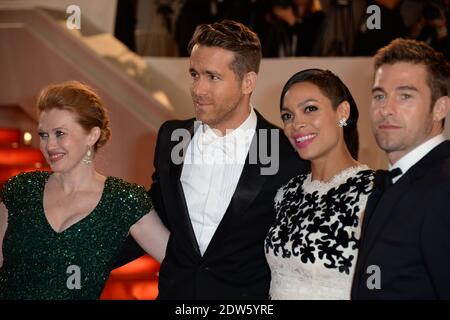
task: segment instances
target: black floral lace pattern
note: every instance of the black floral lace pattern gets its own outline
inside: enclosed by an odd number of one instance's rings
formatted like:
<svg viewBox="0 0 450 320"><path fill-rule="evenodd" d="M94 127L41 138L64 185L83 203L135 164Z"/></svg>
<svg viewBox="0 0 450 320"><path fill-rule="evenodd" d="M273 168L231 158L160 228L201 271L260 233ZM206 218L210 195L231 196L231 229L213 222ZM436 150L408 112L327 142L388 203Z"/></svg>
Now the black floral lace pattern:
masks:
<svg viewBox="0 0 450 320"><path fill-rule="evenodd" d="M365 166L345 170L328 183L323 183L311 180L310 174L297 176L281 188L279 190L275 199L276 219L268 233L265 242L265 252L279 259L297 257L303 264L321 264L328 269L336 269L341 273L350 274L352 267L356 262L356 257L358 245L360 218L368 196L373 187L374 172ZM363 202L361 205L361 197L365 197Z"/></svg>

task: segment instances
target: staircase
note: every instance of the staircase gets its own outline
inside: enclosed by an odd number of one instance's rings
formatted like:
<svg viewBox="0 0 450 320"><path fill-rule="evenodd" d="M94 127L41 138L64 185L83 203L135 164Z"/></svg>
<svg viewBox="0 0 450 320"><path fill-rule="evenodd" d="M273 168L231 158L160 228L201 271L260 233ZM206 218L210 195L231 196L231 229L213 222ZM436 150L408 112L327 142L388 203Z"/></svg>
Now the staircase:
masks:
<svg viewBox="0 0 450 320"><path fill-rule="evenodd" d="M22 134L20 130L12 128L0 128L0 187L11 177L20 173L37 170L49 170L45 160L39 149L27 146L22 143Z"/></svg>
<svg viewBox="0 0 450 320"><path fill-rule="evenodd" d="M112 271L100 299L116 300L123 299L129 300L133 299L146 300L150 300L155 299L158 293L157 289L158 279L159 263L150 256L146 255L122 267ZM46 164L45 159L39 149L24 145L22 142L22 133L19 129L11 128L0 128L0 189L9 178L22 172L38 170L51 170Z"/></svg>
<svg viewBox="0 0 450 320"><path fill-rule="evenodd" d="M158 273L160 265L155 259L148 255L146 255L138 259L112 271L100 298L102 300L154 300L158 294Z"/></svg>

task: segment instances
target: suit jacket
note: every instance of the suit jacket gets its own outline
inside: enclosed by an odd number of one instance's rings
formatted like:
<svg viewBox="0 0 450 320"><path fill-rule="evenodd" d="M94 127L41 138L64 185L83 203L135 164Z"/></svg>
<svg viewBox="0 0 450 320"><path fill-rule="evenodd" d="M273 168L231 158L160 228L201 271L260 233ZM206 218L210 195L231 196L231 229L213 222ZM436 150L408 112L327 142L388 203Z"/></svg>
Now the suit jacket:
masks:
<svg viewBox="0 0 450 320"><path fill-rule="evenodd" d="M267 299L270 282L270 271L265 258L264 247L264 239L275 216L275 212L273 203L276 190L293 176L309 170L309 164L298 157L281 131L257 113L256 133L249 148L263 147L271 152L271 139L260 139L258 133L264 130L278 130L279 136L274 143L279 145L279 169L275 175L262 175L260 169L264 166L259 158L257 162L249 160L248 156L235 192L225 213L203 256L201 254L191 222L180 179L183 163L176 164L171 159L171 155L179 141L171 141L172 132L177 129L187 129L191 138L194 132L194 119L179 121L169 121L163 124L159 130L155 154L153 183L149 192L154 203L155 208L162 220L171 231L165 258L160 266L158 299ZM190 139L184 139L184 151L188 146Z"/></svg>
<svg viewBox="0 0 450 320"><path fill-rule="evenodd" d="M377 203L375 191L369 198L362 228L359 253L352 289L352 299L450 299L450 141L445 141L437 146L411 168L390 188L383 194Z"/></svg>

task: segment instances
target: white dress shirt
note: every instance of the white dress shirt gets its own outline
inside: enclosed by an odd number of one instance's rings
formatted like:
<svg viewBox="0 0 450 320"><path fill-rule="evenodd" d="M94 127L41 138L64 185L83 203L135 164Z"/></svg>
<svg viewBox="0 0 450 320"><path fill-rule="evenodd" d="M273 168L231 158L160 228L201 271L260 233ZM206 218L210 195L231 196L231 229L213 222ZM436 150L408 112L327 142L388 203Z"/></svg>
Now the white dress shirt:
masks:
<svg viewBox="0 0 450 320"><path fill-rule="evenodd" d="M218 135L207 124L202 124L196 129L187 149L180 178L184 193L191 221L200 250L203 255L228 207L236 188L244 166L251 142L256 131L257 116L251 106L250 115L238 128L227 133L223 136Z"/></svg>
<svg viewBox="0 0 450 320"><path fill-rule="evenodd" d="M446 139L442 133L428 140L417 147L405 155L392 165L389 166L389 171L396 168L400 168L402 170L402 174L397 176L398 177L393 178L393 183L397 182L401 177L404 174L414 165L419 161L438 145L446 140Z"/></svg>

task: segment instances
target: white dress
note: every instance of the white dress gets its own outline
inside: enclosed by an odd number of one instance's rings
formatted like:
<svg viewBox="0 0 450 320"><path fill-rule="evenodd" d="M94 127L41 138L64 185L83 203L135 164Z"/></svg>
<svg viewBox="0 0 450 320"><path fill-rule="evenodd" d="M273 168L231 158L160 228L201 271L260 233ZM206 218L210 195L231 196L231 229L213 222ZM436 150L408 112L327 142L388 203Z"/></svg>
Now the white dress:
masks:
<svg viewBox="0 0 450 320"><path fill-rule="evenodd" d="M373 188L374 172L365 165L347 168L333 177L329 182L311 181L311 173L297 176L278 190L275 200L276 218L266 237L265 244L266 257L271 270L271 278L270 295L271 299L318 299L322 300L337 299L350 299L351 286L354 269L356 263L358 243L363 212L369 195Z"/></svg>

